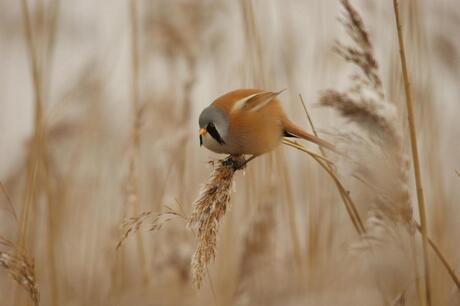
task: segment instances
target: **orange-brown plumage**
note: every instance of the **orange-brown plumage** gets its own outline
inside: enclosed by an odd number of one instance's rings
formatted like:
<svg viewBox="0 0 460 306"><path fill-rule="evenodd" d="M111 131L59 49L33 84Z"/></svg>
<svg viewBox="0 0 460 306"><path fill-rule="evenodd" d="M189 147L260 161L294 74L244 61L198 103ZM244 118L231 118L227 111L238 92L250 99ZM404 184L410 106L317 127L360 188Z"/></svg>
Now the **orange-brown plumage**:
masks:
<svg viewBox="0 0 460 306"><path fill-rule="evenodd" d="M218 153L223 153L235 155L250 154L257 156L275 149L281 141L283 136L289 135L302 138L333 150L334 146L304 131L295 125L287 118L277 97L280 92L271 92L255 89L239 89L228 93L216 99L200 116L200 134L203 138L203 144L209 149ZM215 139L216 135L222 138L220 142Z"/></svg>

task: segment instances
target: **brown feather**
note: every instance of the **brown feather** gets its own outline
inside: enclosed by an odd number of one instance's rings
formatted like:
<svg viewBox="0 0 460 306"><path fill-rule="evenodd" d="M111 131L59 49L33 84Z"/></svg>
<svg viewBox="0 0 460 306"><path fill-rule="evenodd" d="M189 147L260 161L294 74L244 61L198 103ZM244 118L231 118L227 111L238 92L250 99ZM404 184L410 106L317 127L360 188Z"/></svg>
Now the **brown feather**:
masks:
<svg viewBox="0 0 460 306"><path fill-rule="evenodd" d="M297 137L311 142L328 149L337 153L341 154L336 148L334 145L314 135L309 133L298 127L288 119L285 117L282 122L283 124L284 129L287 133Z"/></svg>
<svg viewBox="0 0 460 306"><path fill-rule="evenodd" d="M258 94L246 101L244 105L242 106L241 110L252 111L256 111L261 109L266 106L272 101L281 93L285 90L280 90L282 91L274 92L262 92Z"/></svg>

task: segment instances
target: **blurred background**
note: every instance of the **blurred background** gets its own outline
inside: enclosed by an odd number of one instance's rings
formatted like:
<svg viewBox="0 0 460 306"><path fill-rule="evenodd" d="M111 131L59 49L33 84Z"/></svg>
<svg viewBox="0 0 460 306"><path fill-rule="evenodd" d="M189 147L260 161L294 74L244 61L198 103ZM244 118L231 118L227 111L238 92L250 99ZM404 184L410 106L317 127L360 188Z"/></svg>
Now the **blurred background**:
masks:
<svg viewBox="0 0 460 306"><path fill-rule="evenodd" d="M358 239L332 180L314 161L294 149L282 146L275 152L259 158L236 178L231 204L219 233L216 261L209 267L209 278L199 291L191 285L189 266L195 243L183 220L173 219L156 232L148 232L148 225L116 251L122 220L145 211L160 212L164 204L189 212L201 186L209 174L208 160L220 157L199 146L197 118L201 110L219 96L236 88L288 89L281 97L287 113L296 123L310 130L298 94L303 96L319 134L347 150L347 144L334 137L357 129L333 111L318 106L318 97L321 90L347 88L352 67L333 51L334 41L348 38L338 19L344 12L339 1L215 0L128 0L70 1L48 0L0 0L0 179L11 201L3 191L0 195L0 234L26 248L34 258L42 305L420 305L411 281L401 284L404 262L387 258L377 269L384 280L377 283L364 260L349 250ZM455 170L460 168L460 35L460 7L456 0L402 1L401 9L415 109L430 233L454 267L460 268L460 250L455 233L460 229L459 215L460 179ZM397 107L407 152L409 148L405 120L404 91L401 74L392 2L356 0L351 2L360 12L373 44L386 96ZM437 305L459 305L458 292L436 257L432 257L433 298ZM339 174L365 219L371 209L369 190L350 175L352 167L344 160L338 160ZM6 270L0 270L0 305L31 305L27 293L10 278ZM407 294L406 304L392 304L403 292ZM414 194L412 171L408 179L410 194Z"/></svg>

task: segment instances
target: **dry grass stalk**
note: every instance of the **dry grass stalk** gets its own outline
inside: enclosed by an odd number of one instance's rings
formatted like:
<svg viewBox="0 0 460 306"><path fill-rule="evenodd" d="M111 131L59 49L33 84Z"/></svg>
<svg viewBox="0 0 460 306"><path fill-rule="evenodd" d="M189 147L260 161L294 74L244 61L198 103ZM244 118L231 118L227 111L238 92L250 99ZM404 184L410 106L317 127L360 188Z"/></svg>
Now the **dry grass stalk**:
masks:
<svg viewBox="0 0 460 306"><path fill-rule="evenodd" d="M147 219L152 216L153 212L151 211L145 211L137 216L128 218L121 223L122 235L116 245L116 249L119 249L128 237L132 234L137 233L140 229L146 222ZM166 211L161 212L154 216L151 222L149 223L150 225L149 231L156 231L161 229L163 225L167 223L175 217L178 217L184 220L188 219L182 211L178 211L164 204Z"/></svg>
<svg viewBox="0 0 460 306"><path fill-rule="evenodd" d="M14 218L17 223L18 221L18 217L10 196L5 186L1 180L0 182L0 186L1 190L4 195L6 199L7 204L6 211L11 214Z"/></svg>
<svg viewBox="0 0 460 306"><path fill-rule="evenodd" d="M404 42L402 35L401 24L399 12L399 0L393 0L394 11L396 22L398 39L400 50L400 57L403 75L405 92L406 94L406 102L411 145L412 156L417 193L418 206L419 210L423 245L423 255L425 274L425 281L426 297L428 306L431 306L430 275L430 271L428 254L427 247L428 249L427 227L425 207L424 198L419 161L418 151L417 147L416 130L414 117L412 97L406 61Z"/></svg>
<svg viewBox="0 0 460 306"><path fill-rule="evenodd" d="M34 40L32 19L28 5L26 0L21 0L21 11L27 49L32 80L34 99L34 133L31 147L28 153L27 180L21 214L18 224L18 248L23 248L27 245L29 232L32 221L34 217L33 210L38 200L40 189L38 182L43 181L46 187L46 193L50 215L49 222L48 249L49 267L51 287L51 305L56 305L58 300L54 251L54 240L52 234L53 230L51 218L52 213L50 209L51 206L49 189L50 183L48 172L48 153L43 115L43 98L45 91L43 87L44 71L40 72L39 54L36 41ZM34 290L26 280L23 284L19 275L17 280L20 285L25 286L36 304L38 304L38 289ZM19 251L13 259L20 261L23 256ZM16 303L20 303L20 297L17 293L15 297ZM22 265L25 272L27 270L26 265ZM33 278L33 284L35 284L35 278Z"/></svg>
<svg viewBox="0 0 460 306"><path fill-rule="evenodd" d="M21 0L21 8L22 18L28 55L30 63L31 73L34 92L34 135L31 148L29 154L29 160L27 170L27 182L26 189L22 211L20 218L19 228L19 245L24 246L26 242L30 223L30 216L33 205L36 201L38 189L37 182L37 174L40 162L40 157L42 148L43 132L43 108L42 93L41 78L39 70L36 47L33 37L32 30L32 26L30 12L26 0Z"/></svg>
<svg viewBox="0 0 460 306"><path fill-rule="evenodd" d="M268 80L266 70L266 65L264 65L264 55L261 34L256 25L256 18L252 0L248 1L241 0L240 4L243 20L244 32L247 46L246 50L247 54L246 57L247 63L253 76L252 81L256 87L265 88L267 85Z"/></svg>
<svg viewBox="0 0 460 306"><path fill-rule="evenodd" d="M441 261L442 263L445 267L447 271L456 285L458 290L460 290L460 278L456 275L455 271L443 254L436 243L428 236L427 238L429 243L433 250ZM421 233L421 228L420 224L416 223L417 230Z"/></svg>
<svg viewBox="0 0 460 306"><path fill-rule="evenodd" d="M296 269L299 276L302 276L304 272L303 265L304 257L302 254L302 250L301 243L299 237L298 222L296 219L296 213L295 204L291 189L292 184L291 184L286 165L284 161L284 157L280 151L279 157L275 161L276 166L276 170L279 176L279 185L283 191L285 197L285 201L282 201L285 203L286 207L289 231L291 238L292 242L293 258L297 267Z"/></svg>
<svg viewBox="0 0 460 306"><path fill-rule="evenodd" d="M34 304L35 305L39 305L39 290L35 275L33 259L27 255L27 253L12 242L1 236L0 237L0 265L8 271L10 276L21 286L27 291Z"/></svg>
<svg viewBox="0 0 460 306"><path fill-rule="evenodd" d="M129 3L129 17L131 29L130 42L131 78L131 98L133 118L131 130L130 145L129 168L125 188L125 200L126 206L132 209L135 215L139 214L140 210L139 164L140 154L140 134L142 115L142 109L139 104L140 91L139 84L139 33L137 0L131 0ZM150 280L147 271L147 263L143 239L141 234L138 230L142 221L146 215L142 212L140 216L133 218L137 221L132 220L136 237L136 243L140 269L143 274L143 280L146 284ZM121 246L122 240L120 240L116 247ZM128 230L123 238L126 239L129 232Z"/></svg>
<svg viewBox="0 0 460 306"><path fill-rule="evenodd" d="M322 208L315 208L315 203L309 209L309 218L308 222L309 226L308 235L308 243L307 247L308 251L309 265L311 267L316 267L318 263L320 246L319 248L321 238L320 237L320 228L323 223L322 216L321 212ZM299 93L299 99L303 108L309 124L312 131L315 136L319 138L319 136L314 124L302 95ZM317 146L324 158L327 154L322 146ZM348 205L346 207L348 214L349 212ZM332 228L329 228L328 231L332 232ZM335 165L331 168L335 171ZM344 205L348 202L343 201ZM329 225L331 226L333 222L330 222ZM330 248L330 243L327 247Z"/></svg>
<svg viewBox="0 0 460 306"><path fill-rule="evenodd" d="M128 238L130 234L138 232L147 217L148 218L152 213L152 211L144 211L146 212L142 212L139 216L131 217L127 219L122 222L121 227L123 233L116 246L116 249L119 249L127 238Z"/></svg>
<svg viewBox="0 0 460 306"><path fill-rule="evenodd" d="M327 164L321 164L331 176L333 179L340 193L340 195L350 217L358 233L362 234L366 232L366 230L358 211L355 205L348 192L338 178L335 165L330 162ZM318 137L318 134L316 130L315 126L304 101L302 95L299 95L300 100L306 114L309 123L314 135ZM324 150L321 146L318 146L319 150L320 150L323 157L327 156ZM366 33L364 30L360 32ZM367 35L364 36L367 37Z"/></svg>
<svg viewBox="0 0 460 306"><path fill-rule="evenodd" d="M208 264L215 259L217 239L217 234L222 219L226 212L230 199L231 188L235 171L231 156L225 160L211 161L210 164L213 168L209 180L202 188L199 196L193 205L193 210L189 220L187 226L193 230L197 239L197 246L191 263L193 282L196 287L200 288L203 279L205 275Z"/></svg>
<svg viewBox="0 0 460 306"><path fill-rule="evenodd" d="M360 235L366 232L364 225L356 207L356 206L350 196L348 191L341 182L338 177L334 169L333 162L320 155L317 154L309 150L303 146L292 140L284 139L283 143L287 145L297 149L309 155L319 163L326 171L331 177L334 181L340 194L341 198L345 205L348 214L353 223L355 229Z"/></svg>
<svg viewBox="0 0 460 306"><path fill-rule="evenodd" d="M362 232L357 222L352 215L348 203L354 203L350 195L346 190L335 172L331 170L330 166L331 164L328 165L325 160L319 158L319 156L315 153L310 151L306 148L301 145L294 142L288 140L284 140L283 143L299 150L306 153L315 159L327 172L333 179L346 206L348 212L357 232L361 234L366 233L365 227ZM455 271L452 266L447 260L435 242L428 236L428 241L430 245L444 266L459 290L460 290L460 278L456 275ZM370 242L378 238L371 235L365 235L365 243L368 247ZM372 218L371 222L375 223L377 220L380 225L383 223L373 217ZM421 231L421 226L416 223L415 225L418 231Z"/></svg>
<svg viewBox="0 0 460 306"><path fill-rule="evenodd" d="M299 98L306 115L311 128L313 133L316 137L320 137L319 136L315 127L313 123L313 121L309 113L303 98L301 94L299 94ZM318 149L320 150L322 156L325 157L326 155L325 151L323 147L318 145Z"/></svg>

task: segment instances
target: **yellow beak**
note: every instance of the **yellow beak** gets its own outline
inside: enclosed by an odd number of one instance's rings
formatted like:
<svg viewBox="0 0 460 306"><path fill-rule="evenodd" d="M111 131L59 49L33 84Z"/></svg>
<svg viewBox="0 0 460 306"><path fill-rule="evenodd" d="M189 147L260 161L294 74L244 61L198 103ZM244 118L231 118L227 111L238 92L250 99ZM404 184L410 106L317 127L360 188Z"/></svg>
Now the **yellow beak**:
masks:
<svg viewBox="0 0 460 306"><path fill-rule="evenodd" d="M207 132L208 131L204 128L200 128L199 133L200 136L202 136L206 134Z"/></svg>

